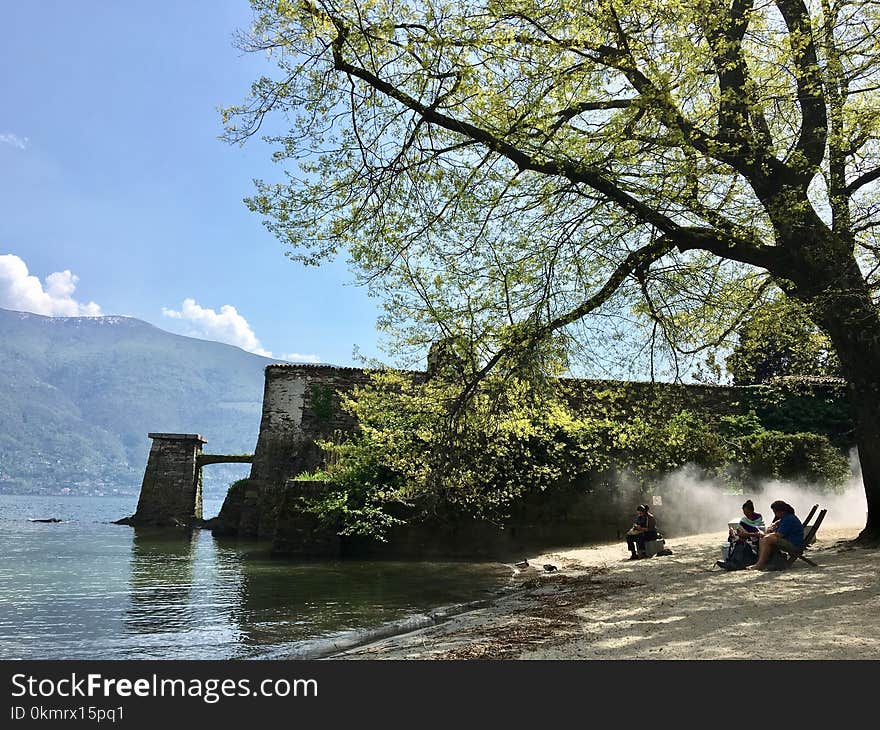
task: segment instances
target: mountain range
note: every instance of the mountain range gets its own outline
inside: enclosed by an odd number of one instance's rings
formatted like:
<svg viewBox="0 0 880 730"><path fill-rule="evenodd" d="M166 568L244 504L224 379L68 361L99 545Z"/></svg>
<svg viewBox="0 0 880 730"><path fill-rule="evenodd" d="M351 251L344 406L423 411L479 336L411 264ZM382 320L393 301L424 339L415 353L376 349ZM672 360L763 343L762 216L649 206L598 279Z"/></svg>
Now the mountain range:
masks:
<svg viewBox="0 0 880 730"><path fill-rule="evenodd" d="M130 494L138 491L150 446L148 432L198 433L207 438L206 453L253 453L259 429L265 366L275 361L229 345L171 334L138 319L118 316L92 317L51 317L0 309L0 493ZM205 491L217 490L247 473L246 465L216 465L204 469Z"/></svg>

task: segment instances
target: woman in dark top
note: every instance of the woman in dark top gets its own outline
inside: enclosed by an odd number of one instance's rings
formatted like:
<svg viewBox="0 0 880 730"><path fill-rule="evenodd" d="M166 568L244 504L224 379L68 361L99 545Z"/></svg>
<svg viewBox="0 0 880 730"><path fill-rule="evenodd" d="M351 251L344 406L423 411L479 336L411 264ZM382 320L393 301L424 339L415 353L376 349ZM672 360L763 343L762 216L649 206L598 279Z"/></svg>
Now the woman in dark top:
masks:
<svg viewBox="0 0 880 730"><path fill-rule="evenodd" d="M626 541L631 553L630 560L633 560L647 557L645 546L645 542L657 539L656 522L655 518L649 511L648 505L642 504L637 507L636 515L636 519L632 527L627 534Z"/></svg>

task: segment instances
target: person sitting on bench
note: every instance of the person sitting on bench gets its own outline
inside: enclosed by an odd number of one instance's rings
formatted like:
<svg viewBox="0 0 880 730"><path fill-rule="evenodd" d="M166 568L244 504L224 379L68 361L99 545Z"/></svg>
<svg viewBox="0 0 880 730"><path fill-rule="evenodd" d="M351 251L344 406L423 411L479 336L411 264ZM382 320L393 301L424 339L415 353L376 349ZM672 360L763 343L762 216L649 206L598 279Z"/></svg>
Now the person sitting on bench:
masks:
<svg viewBox="0 0 880 730"><path fill-rule="evenodd" d="M775 519L766 532L760 535L758 561L747 569L760 570L764 568L776 550L781 550L791 554L802 551L804 540L804 530L801 521L796 517L794 508L780 500L773 502L770 506L774 514Z"/></svg>
<svg viewBox="0 0 880 730"><path fill-rule="evenodd" d="M637 506L636 519L632 527L628 532L626 537L627 545L631 552L630 560L643 558L647 558L645 542L658 539L658 534L656 528L656 519L650 512L647 504L641 504Z"/></svg>

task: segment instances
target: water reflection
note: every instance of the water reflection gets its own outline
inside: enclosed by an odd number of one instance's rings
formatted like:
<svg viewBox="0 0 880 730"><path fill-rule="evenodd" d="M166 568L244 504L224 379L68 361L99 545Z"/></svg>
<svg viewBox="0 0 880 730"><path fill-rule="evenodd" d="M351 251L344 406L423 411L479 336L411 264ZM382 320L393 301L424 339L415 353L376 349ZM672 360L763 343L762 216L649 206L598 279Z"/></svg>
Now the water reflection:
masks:
<svg viewBox="0 0 880 730"><path fill-rule="evenodd" d="M263 544L216 541L208 531L174 532L111 525L109 521L132 511L134 505L118 500L67 499L55 504L38 497L14 498L0 495L0 658L118 659L131 658L218 658L284 656L305 641L350 629L364 628L443 605L482 597L509 582L510 570L499 564L329 561L297 562L272 559ZM33 514L60 514L71 521L52 525L26 522Z"/></svg>
<svg viewBox="0 0 880 730"><path fill-rule="evenodd" d="M205 532L176 533L138 528L132 535L128 601L124 619L130 656L153 657L187 656L196 658L276 656L293 649L303 641L348 630L362 629L439 605L474 599L486 594L475 587L510 573L505 567L482 564L448 563L328 561L293 562L270 558L266 546L250 543L221 543Z"/></svg>
<svg viewBox="0 0 880 730"><path fill-rule="evenodd" d="M486 596L508 582L510 570L504 565L456 563L328 561L295 563L252 555L242 563L243 584L240 608L236 614L242 632L243 650L250 655L264 655L271 649L272 656L282 655L305 640L352 630L363 629L442 605L467 601Z"/></svg>
<svg viewBox="0 0 880 730"><path fill-rule="evenodd" d="M130 642L140 647L137 651L141 656L207 658L227 657L236 654L235 646L241 642L234 613L241 600L241 579L238 562L219 555L210 534L199 531L173 533L163 530L136 528L133 532L129 573L128 606L125 613L126 634L138 637Z"/></svg>
<svg viewBox="0 0 880 730"><path fill-rule="evenodd" d="M191 627L194 619L190 599L193 575L193 557L197 536L191 532L175 534L135 527L132 540L129 587L129 607L126 613L126 630L130 633L155 633L185 631Z"/></svg>
<svg viewBox="0 0 880 730"><path fill-rule="evenodd" d="M29 523L26 518L33 514L51 514L46 508L33 507L30 501L24 502L18 510L8 508L19 506L6 496L0 514L0 658L86 658L115 655L121 628L121 608L128 592L126 563L124 559L130 537L117 529L84 529L84 523L73 519L62 524Z"/></svg>

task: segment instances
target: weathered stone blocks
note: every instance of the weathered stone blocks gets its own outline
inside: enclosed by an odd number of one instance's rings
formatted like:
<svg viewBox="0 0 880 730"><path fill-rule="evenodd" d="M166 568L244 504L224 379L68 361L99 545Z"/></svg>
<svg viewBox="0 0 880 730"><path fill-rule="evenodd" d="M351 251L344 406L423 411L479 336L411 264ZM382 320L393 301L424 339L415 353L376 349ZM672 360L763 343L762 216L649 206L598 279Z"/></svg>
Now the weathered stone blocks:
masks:
<svg viewBox="0 0 880 730"><path fill-rule="evenodd" d="M202 494L201 471L198 464L198 458L207 440L197 434L150 433L149 437L153 440L135 514L119 522L123 524L159 526L192 526L202 520Z"/></svg>

